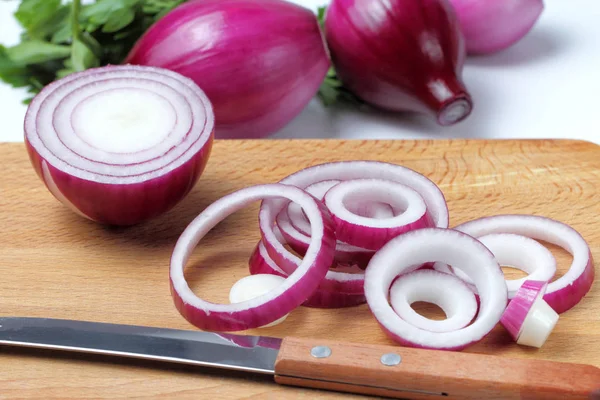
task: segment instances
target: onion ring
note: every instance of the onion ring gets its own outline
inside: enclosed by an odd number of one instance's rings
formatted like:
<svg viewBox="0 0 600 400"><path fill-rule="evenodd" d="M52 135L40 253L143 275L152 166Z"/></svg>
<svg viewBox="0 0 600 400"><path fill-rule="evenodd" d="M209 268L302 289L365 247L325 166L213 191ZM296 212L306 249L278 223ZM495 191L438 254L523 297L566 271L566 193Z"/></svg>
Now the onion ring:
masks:
<svg viewBox="0 0 600 400"><path fill-rule="evenodd" d="M509 233L521 235L534 239L541 240L557 245L572 254L573 260L569 269L562 277L548 284L547 291L543 299L559 314L567 311L579 303L584 296L588 293L593 283L595 275L593 260L589 246L581 235L573 228L561 222L549 218L532 215L509 214L486 217L469 221L454 228L477 238L486 235L494 233Z"/></svg>
<svg viewBox="0 0 600 400"><path fill-rule="evenodd" d="M416 191L421 195L437 227L448 228L448 210L444 195L437 185L423 175L411 169L394 164L372 161L343 161L316 165L299 171L281 180L280 183L295 186L303 189L317 182L329 180L344 180L368 178L383 179L404 184ZM289 274L297 267L297 258L276 241L271 226L264 225L263 236L266 248L270 256L281 269ZM286 207L288 201L280 199L267 199L262 202L259 214L259 219L272 220Z"/></svg>
<svg viewBox="0 0 600 400"><path fill-rule="evenodd" d="M176 243L170 262L170 282L172 296L176 307L182 316L198 328L213 331L223 331L244 330L264 326L282 317L304 302L317 288L327 272L333 259L334 239L333 227L328 212L323 205L301 189L292 186L279 184L265 184L245 188L223 197L210 205L188 225ZM274 197L283 197L301 204L311 223L312 230L311 243L304 259L299 262L298 267L280 286L258 297L235 304L217 304L206 301L196 296L189 286L184 275L184 267L198 242L215 226L229 215L255 201ZM273 224L273 219L263 218L260 226Z"/></svg>
<svg viewBox="0 0 600 400"><path fill-rule="evenodd" d="M508 301L507 290L502 271L494 256L481 242L466 234L452 229L426 228L408 232L391 240L374 255L365 271L365 293L369 307L382 328L392 339L403 345L426 348L452 350L461 350L482 339L491 331L500 320ZM470 326L450 332L432 332L413 326L398 316L388 302L388 293L394 279L399 275L410 272L418 266L430 261L437 261L454 265L460 265L463 270L474 282L480 294L480 305L478 315Z"/></svg>
<svg viewBox="0 0 600 400"><path fill-rule="evenodd" d="M396 182L377 179L355 179L342 182L331 188L325 196L324 201L332 216L335 226L337 239L353 245L372 250L378 250L392 238L411 230L432 227L433 223L430 217L423 199L416 191L405 185ZM374 218L357 215L348 209L347 204L356 204L356 198L371 200L375 203L386 203L395 210L401 210L397 214L384 218Z"/></svg>
<svg viewBox="0 0 600 400"><path fill-rule="evenodd" d="M489 234L477 238L494 254L501 266L510 266L519 269L528 273L526 277L518 279L506 279L506 283L508 288L509 299L514 298L518 290L526 280L550 281L554 276L556 272L556 260L549 250L538 242L530 238L521 235L511 234ZM440 263L434 263L434 269L444 272L453 273L469 285L473 291L476 291L469 277L458 268L454 268Z"/></svg>
<svg viewBox="0 0 600 400"><path fill-rule="evenodd" d="M395 280L390 289L390 304L399 317L418 328L433 332L449 332L466 327L473 319L477 313L478 306L475 295L463 281L454 275L427 269L422 269L401 275ZM448 317L443 320L433 320L419 314L411 306L412 302L422 301L438 305Z"/></svg>

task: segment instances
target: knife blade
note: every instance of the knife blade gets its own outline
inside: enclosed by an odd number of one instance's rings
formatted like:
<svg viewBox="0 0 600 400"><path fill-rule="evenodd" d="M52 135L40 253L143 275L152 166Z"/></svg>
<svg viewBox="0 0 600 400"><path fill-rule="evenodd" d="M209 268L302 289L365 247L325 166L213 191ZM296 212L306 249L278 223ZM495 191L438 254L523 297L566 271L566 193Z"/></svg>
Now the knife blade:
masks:
<svg viewBox="0 0 600 400"><path fill-rule="evenodd" d="M44 318L20 317L0 317L0 345L39 348L143 359L273 375L275 381L280 384L404 399L566 399L600 399L600 369L595 366L526 359L512 359L503 357L470 353L408 348L404 347L340 342L328 340L254 336L84 321Z"/></svg>

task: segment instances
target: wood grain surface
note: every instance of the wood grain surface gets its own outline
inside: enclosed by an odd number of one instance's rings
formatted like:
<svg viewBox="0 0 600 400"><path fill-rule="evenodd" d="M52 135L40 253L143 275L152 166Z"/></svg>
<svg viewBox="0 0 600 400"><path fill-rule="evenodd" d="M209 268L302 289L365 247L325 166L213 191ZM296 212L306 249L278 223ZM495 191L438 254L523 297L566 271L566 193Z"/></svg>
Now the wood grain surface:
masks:
<svg viewBox="0 0 600 400"><path fill-rule="evenodd" d="M580 141L535 140L507 141L405 141L259 140L255 141L217 141L206 171L192 193L178 206L160 218L131 228L106 228L79 217L55 200L35 175L22 144L0 144L3 173L0 177L0 311L1 315L38 316L189 329L193 328L176 312L169 293L168 264L173 245L187 224L207 205L226 193L254 184L274 182L303 167L334 160L371 159L402 164L425 174L440 186L448 200L452 226L477 217L502 213L530 213L552 217L574 226L590 244L594 258L600 259L600 146ZM346 394L281 386L269 379L183 367L11 348L0 348L0 399L19 398L69 399L124 398L230 399L297 398L326 399L349 398ZM185 273L193 289L209 301L226 302L230 285L248 273L247 260L259 237L257 226L258 203L224 220L199 244ZM600 366L600 287L596 285L578 306L562 315L553 334L541 350L517 346L500 325L483 341L464 351L518 357L584 363ZM333 311L298 307L281 326L243 332L281 337L320 338L376 344L394 344L381 331L365 305ZM558 277L568 268L571 258L565 251L551 247L558 260Z"/></svg>

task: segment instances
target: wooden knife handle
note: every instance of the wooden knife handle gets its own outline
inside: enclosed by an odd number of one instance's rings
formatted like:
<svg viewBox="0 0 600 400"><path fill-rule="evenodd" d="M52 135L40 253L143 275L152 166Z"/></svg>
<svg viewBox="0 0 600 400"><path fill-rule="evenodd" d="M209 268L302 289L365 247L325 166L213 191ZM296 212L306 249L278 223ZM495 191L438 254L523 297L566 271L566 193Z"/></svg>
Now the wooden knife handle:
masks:
<svg viewBox="0 0 600 400"><path fill-rule="evenodd" d="M275 366L275 381L281 384L395 398L414 399L498 399L507 400L514 399L543 400L600 399L600 369L593 366L526 359L515 359L469 353L418 349L396 346L388 346L348 343L326 340L287 338L283 342Z"/></svg>

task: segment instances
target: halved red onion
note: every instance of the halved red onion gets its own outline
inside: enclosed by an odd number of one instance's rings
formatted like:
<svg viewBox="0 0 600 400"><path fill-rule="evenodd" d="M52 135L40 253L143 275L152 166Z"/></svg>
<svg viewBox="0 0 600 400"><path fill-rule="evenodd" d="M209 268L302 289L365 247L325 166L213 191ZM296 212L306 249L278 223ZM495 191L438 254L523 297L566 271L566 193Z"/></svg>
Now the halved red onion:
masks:
<svg viewBox="0 0 600 400"><path fill-rule="evenodd" d="M514 298L517 292L523 283L528 280L550 281L554 276L556 272L556 259L548 249L538 242L532 239L521 235L511 234L489 234L478 238L494 255L501 266L510 266L528 273L526 277L518 279L506 279L509 299ZM458 267L454 268L437 262L433 267L437 270L454 274L465 282L475 291L475 289L470 278Z"/></svg>
<svg viewBox="0 0 600 400"><path fill-rule="evenodd" d="M335 226L337 239L353 245L373 250L377 250L394 237L409 231L434 226L433 222L430 217L423 199L418 192L405 185L393 181L377 179L354 179L339 183L330 189L325 196L324 201L332 216ZM356 204L357 200L388 204L399 213L386 218L372 218L358 215L349 210L347 204Z"/></svg>
<svg viewBox="0 0 600 400"><path fill-rule="evenodd" d="M501 323L508 331L511 336L518 344L528 346L540 348L544 344L556 325L559 316L547 303L543 298L547 288L547 282L527 280L518 291L516 296L510 303L506 309L501 319Z"/></svg>
<svg viewBox="0 0 600 400"><path fill-rule="evenodd" d="M561 222L549 218L532 215L498 215L478 219L459 225L455 229L466 233L477 238L486 235L494 233L510 233L522 235L534 239L545 241L561 247L573 255L573 261L568 271L563 276L549 284L544 299L556 312L563 313L575 306L588 292L592 286L595 274L592 257L589 246L581 235L573 228Z"/></svg>
<svg viewBox="0 0 600 400"><path fill-rule="evenodd" d="M365 271L365 293L369 307L382 328L392 339L403 345L435 349L460 350L484 338L500 320L507 304L507 290L502 271L494 256L482 243L470 236L452 229L426 228L408 232L391 240L374 255ZM430 261L438 261L453 265L460 265L463 270L474 282L480 295L480 305L478 314L473 323L464 328L449 332L432 332L412 325L396 314L388 302L388 294L393 281L399 275L410 272L419 266Z"/></svg>
<svg viewBox="0 0 600 400"><path fill-rule="evenodd" d="M131 225L161 214L172 208L188 194L203 172L209 157L213 139L214 117L211 104L201 89L191 80L171 71L158 68L135 66L106 66L72 74L48 85L34 98L28 108L24 123L25 141L32 165L51 193L60 201L77 213L96 222L118 225Z"/></svg>
<svg viewBox="0 0 600 400"><path fill-rule="evenodd" d="M364 274L355 274L330 270L323 281L309 299L305 301L302 305L309 307L320 308L338 308L355 306L366 302L364 294ZM249 261L249 269L251 274L271 274L286 277L288 276L270 257L262 241L260 241L256 247ZM347 294L345 290L355 291Z"/></svg>
<svg viewBox="0 0 600 400"><path fill-rule="evenodd" d="M433 270L423 269L401 275L395 280L390 289L390 304L399 317L418 328L433 332L449 332L461 329L469 325L477 313L478 305L474 294L462 280L453 275ZM446 320L434 320L421 315L412 308L411 304L418 301L431 303L440 307L446 315Z"/></svg>
<svg viewBox="0 0 600 400"><path fill-rule="evenodd" d="M345 180L367 178L383 179L401 183L415 190L421 195L436 226L444 228L448 226L448 210L444 195L436 184L423 175L411 169L398 165L374 161L343 161L316 165L299 171L281 180L280 183L299 187L303 189L317 182L329 180ZM264 226L269 232L263 232L263 238L268 233L265 243L268 252L271 257L281 269L289 273L295 269L297 264L297 258L276 241L271 226ZM277 199L267 199L261 203L259 219L270 220L275 218L287 205L288 201Z"/></svg>
<svg viewBox="0 0 600 400"><path fill-rule="evenodd" d="M170 269L171 292L177 309L190 323L201 329L216 331L244 330L264 326L284 316L308 299L317 288L325 276L332 261L335 237L330 217L323 205L301 189L292 186L279 184L265 184L248 187L232 193L211 204L189 224L177 241L171 258ZM197 244L211 229L228 216L254 201L277 197L283 197L302 205L309 219L312 229L312 241L305 256L283 284L265 294L243 302L234 304L216 304L197 297L188 285L184 275L184 267ZM264 218L260 221L260 226L273 224L274 219Z"/></svg>

